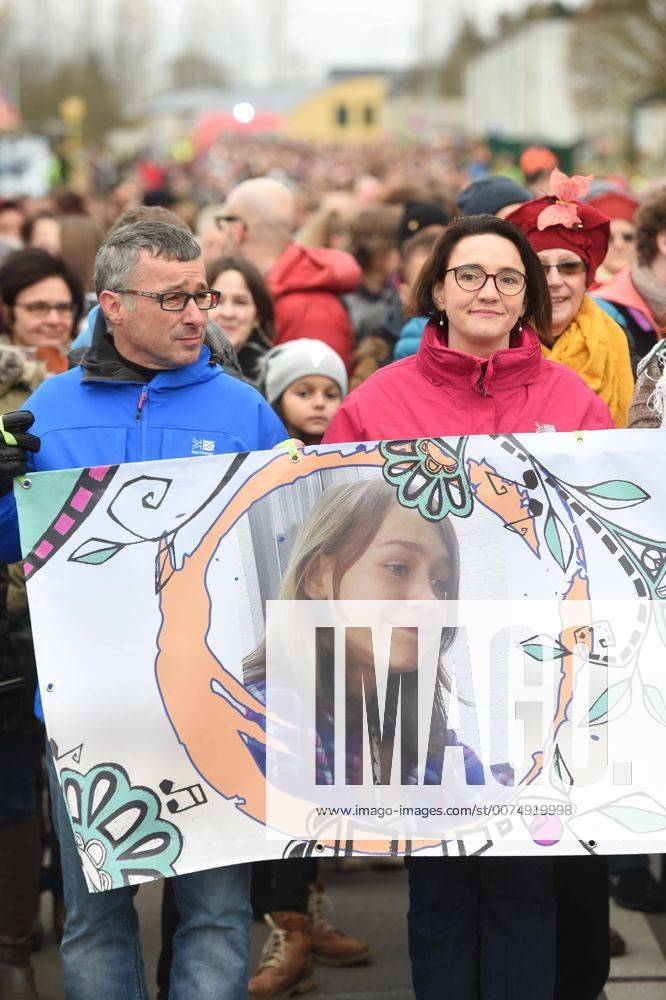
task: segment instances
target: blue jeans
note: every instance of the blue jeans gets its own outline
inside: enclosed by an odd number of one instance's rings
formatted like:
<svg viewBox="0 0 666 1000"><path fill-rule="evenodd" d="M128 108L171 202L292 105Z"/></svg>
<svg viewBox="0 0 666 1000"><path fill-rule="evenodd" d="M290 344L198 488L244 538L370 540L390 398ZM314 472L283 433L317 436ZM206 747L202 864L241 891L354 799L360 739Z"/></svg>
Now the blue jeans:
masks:
<svg viewBox="0 0 666 1000"><path fill-rule="evenodd" d="M409 944L414 990L418 1000L552 1000L555 974L555 905L553 897L553 865L551 860L487 858L413 858L408 861L410 896L408 920Z"/></svg>
<svg viewBox="0 0 666 1000"><path fill-rule="evenodd" d="M89 894L84 878L69 818L48 747L47 756L54 825L61 849L65 900L67 915L61 949L66 1000L149 1000L139 937L139 922L133 899L138 890L136 886ZM170 1000L244 1000L247 994L251 922L249 865L237 865L174 877L173 884L180 919L173 946L174 951L170 982Z"/></svg>

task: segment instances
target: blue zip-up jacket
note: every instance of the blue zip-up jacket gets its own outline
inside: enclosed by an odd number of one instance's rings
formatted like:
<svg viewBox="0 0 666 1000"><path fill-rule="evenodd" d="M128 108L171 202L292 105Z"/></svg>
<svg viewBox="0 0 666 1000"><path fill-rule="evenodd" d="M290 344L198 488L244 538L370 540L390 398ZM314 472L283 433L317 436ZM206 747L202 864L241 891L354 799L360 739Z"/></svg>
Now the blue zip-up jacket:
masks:
<svg viewBox="0 0 666 1000"><path fill-rule="evenodd" d="M24 407L36 416L32 432L41 439L41 450L28 461L30 471L46 471L152 460L270 449L288 437L286 429L262 396L252 387L211 364L209 350L204 346L197 362L178 369L159 372L147 385L138 374L118 362L112 347L95 354L95 343L80 366L45 381L27 400ZM0 499L0 563L17 561L21 556L15 500L12 492Z"/></svg>
<svg viewBox="0 0 666 1000"><path fill-rule="evenodd" d="M45 381L26 401L25 406L36 418L32 430L41 440L40 452L29 456L30 471L47 471L201 455L268 450L288 437L285 427L256 389L224 372L217 364L211 364L210 352L203 346L197 362L175 370L159 372L149 383L123 363L103 329L103 324L98 322L91 350L85 355L81 366ZM0 500L0 563L16 562L21 556L15 500L12 492ZM35 699L35 715L44 721L39 687Z"/></svg>

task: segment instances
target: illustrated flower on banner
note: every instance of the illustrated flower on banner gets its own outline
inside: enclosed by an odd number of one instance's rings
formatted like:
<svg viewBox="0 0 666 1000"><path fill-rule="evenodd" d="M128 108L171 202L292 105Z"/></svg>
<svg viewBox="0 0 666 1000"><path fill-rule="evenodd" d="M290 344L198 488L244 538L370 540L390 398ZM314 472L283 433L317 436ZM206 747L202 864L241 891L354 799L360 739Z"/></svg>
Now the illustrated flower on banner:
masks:
<svg viewBox="0 0 666 1000"><path fill-rule="evenodd" d="M61 771L60 779L72 822L76 842L89 891L97 892L175 875L173 866L182 849L182 836L177 826L160 818L161 803L157 795L149 789L131 785L126 772L119 765L103 764L84 774L68 769Z"/></svg>
<svg viewBox="0 0 666 1000"><path fill-rule="evenodd" d="M435 521L444 519L450 514L457 517L469 517L473 507L473 496L463 465L466 438L461 438L457 450L439 438L426 438L415 441L382 442L379 447L382 455L386 461L383 471L385 481L397 489L398 502L405 507L418 509L424 518Z"/></svg>
<svg viewBox="0 0 666 1000"><path fill-rule="evenodd" d="M576 175L570 178L556 167L551 174L550 183L550 194L558 199L555 204L549 206L540 213L537 222L538 229L541 231L551 226L562 225L566 228L582 227L582 222L577 213L576 201L582 198L587 194L594 175Z"/></svg>

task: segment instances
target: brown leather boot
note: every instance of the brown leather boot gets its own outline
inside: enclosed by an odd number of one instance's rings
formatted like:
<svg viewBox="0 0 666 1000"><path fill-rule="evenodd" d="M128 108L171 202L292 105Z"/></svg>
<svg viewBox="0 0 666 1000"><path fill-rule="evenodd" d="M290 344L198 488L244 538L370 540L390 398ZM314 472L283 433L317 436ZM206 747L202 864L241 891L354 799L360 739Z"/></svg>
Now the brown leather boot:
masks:
<svg viewBox="0 0 666 1000"><path fill-rule="evenodd" d="M30 963L33 919L38 905L38 887L41 850L39 819L35 816L18 821L0 824L0 997L4 1000L37 1000L34 977Z"/></svg>
<svg viewBox="0 0 666 1000"><path fill-rule="evenodd" d="M367 942L349 936L342 931L332 926L323 913L326 900L323 888L319 883L313 883L309 889L308 909L312 922L312 949L315 961L323 965L334 966L352 966L366 962L370 956L370 949Z"/></svg>
<svg viewBox="0 0 666 1000"><path fill-rule="evenodd" d="M313 959L311 947L312 931L310 918L305 914L288 911L276 911L265 915L265 921L272 930L262 951L258 968L248 983L248 997L257 999L289 997L307 992L316 988L317 984L313 972Z"/></svg>

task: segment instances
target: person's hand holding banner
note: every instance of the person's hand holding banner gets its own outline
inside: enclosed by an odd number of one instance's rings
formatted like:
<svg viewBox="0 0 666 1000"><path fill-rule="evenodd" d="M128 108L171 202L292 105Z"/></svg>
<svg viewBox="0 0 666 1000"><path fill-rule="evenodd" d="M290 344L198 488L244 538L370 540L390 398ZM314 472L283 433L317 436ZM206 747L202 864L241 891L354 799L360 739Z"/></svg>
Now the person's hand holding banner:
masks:
<svg viewBox="0 0 666 1000"><path fill-rule="evenodd" d="M13 478L24 476L27 471L27 452L37 453L40 448L40 441L38 437L27 432L34 422L34 417L32 413L26 410L9 412L0 418L0 496L6 495L12 488Z"/></svg>

